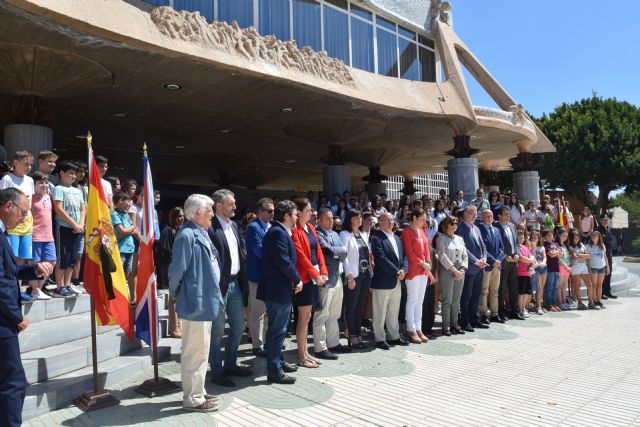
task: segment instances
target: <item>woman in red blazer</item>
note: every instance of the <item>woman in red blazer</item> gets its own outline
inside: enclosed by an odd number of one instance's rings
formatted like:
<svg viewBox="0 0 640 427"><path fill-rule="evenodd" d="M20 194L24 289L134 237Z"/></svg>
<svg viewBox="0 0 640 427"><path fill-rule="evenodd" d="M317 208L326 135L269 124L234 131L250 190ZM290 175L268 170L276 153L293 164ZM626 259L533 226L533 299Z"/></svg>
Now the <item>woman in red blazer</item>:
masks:
<svg viewBox="0 0 640 427"><path fill-rule="evenodd" d="M295 198L294 202L298 209L298 220L296 226L292 231L292 239L295 245L297 258L296 269L304 285L303 290L293 296L293 305L297 307L298 313L296 332L296 339L298 346L298 366L310 368L316 368L321 364L318 360L309 355L307 342L308 324L311 317L311 311L313 306L320 301L318 286L323 286L327 279L328 275L321 247L318 241L315 229L309 222L312 210L310 202L307 198Z"/></svg>
<svg viewBox="0 0 640 427"><path fill-rule="evenodd" d="M431 262L428 239L424 231L427 217L426 212L422 209L414 209L411 213L411 224L404 229L401 235L404 252L408 260L408 272L405 278L407 297L405 313L406 317L406 326L409 340L414 343L428 342L428 338L422 333L422 307L429 279L433 280L431 273Z"/></svg>

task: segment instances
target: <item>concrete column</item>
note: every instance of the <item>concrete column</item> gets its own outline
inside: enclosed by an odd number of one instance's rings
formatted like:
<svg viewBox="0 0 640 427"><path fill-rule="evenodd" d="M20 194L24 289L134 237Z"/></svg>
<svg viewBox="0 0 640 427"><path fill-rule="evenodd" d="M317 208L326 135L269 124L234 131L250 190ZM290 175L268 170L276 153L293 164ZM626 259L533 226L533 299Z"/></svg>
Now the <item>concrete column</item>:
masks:
<svg viewBox="0 0 640 427"><path fill-rule="evenodd" d="M43 126L28 124L11 124L4 127L4 145L7 151L8 159L12 158L13 154L17 151L25 150L31 153L36 159L40 151L45 150L51 150L53 146L53 133L52 129Z"/></svg>
<svg viewBox="0 0 640 427"><path fill-rule="evenodd" d="M455 193L461 189L464 193L464 200L471 201L475 196L475 192L479 186L478 163L477 158L464 157L448 160L447 167L449 186L449 191L450 197L455 198Z"/></svg>
<svg viewBox="0 0 640 427"><path fill-rule="evenodd" d="M382 193L386 193L387 192L385 183L368 183L366 184L365 184L364 188L368 195L370 201L371 200L372 200L375 195L378 195Z"/></svg>
<svg viewBox="0 0 640 427"><path fill-rule="evenodd" d="M538 207L540 201L540 190L539 186L540 180L538 171L521 171L513 174L515 191L518 195L523 204L533 199Z"/></svg>
<svg viewBox="0 0 640 427"><path fill-rule="evenodd" d="M351 168L346 165L328 165L323 167L323 188L329 200L332 200L333 194L337 193L341 195L345 191L351 192Z"/></svg>

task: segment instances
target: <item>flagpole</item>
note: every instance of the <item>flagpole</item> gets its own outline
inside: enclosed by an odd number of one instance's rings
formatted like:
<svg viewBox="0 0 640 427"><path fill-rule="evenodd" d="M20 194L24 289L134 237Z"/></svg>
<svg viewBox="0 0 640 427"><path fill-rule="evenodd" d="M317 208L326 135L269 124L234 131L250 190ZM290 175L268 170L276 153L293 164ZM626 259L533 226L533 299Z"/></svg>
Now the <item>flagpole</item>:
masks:
<svg viewBox="0 0 640 427"><path fill-rule="evenodd" d="M93 295L90 293L91 332L93 379L93 391L88 391L75 400L76 405L85 412L117 405L121 402L106 390L99 388L98 362L97 351L97 333L95 303ZM92 136L90 132L87 132L86 139L88 148L89 156L92 156Z"/></svg>

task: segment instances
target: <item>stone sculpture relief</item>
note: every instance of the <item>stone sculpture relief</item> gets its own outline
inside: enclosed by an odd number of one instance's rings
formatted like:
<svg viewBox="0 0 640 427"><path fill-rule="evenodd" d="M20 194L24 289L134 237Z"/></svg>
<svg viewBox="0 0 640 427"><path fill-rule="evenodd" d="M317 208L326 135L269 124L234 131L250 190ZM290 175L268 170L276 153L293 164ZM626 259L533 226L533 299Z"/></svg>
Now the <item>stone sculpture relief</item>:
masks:
<svg viewBox="0 0 640 427"><path fill-rule="evenodd" d="M511 122L515 125L523 126L527 117L527 116L522 105L521 104L517 104L510 107L509 106L509 110L512 114L511 115Z"/></svg>
<svg viewBox="0 0 640 427"><path fill-rule="evenodd" d="M435 28L435 21L440 21L449 24L450 20L449 12L451 9L451 5L449 2L440 0L432 0L430 7L431 23L431 28Z"/></svg>
<svg viewBox="0 0 640 427"><path fill-rule="evenodd" d="M317 52L307 46L299 48L294 41L282 41L273 36L261 36L254 27L244 29L240 28L235 20L230 24L216 20L209 24L199 12L177 11L170 7L159 7L152 10L151 19L163 34L169 37L236 54L250 61L260 60L284 68L310 74L328 81L350 86L356 86L347 66L340 60L330 57L324 52Z"/></svg>

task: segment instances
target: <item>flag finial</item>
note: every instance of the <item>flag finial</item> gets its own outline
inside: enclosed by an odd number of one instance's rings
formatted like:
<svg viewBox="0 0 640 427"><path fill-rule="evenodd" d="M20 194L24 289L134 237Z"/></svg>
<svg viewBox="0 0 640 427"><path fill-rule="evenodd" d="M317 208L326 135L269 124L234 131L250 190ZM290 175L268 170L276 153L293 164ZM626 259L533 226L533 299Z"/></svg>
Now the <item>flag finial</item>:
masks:
<svg viewBox="0 0 640 427"><path fill-rule="evenodd" d="M93 141L93 136L91 136L91 132L87 131L87 136L84 137L87 139L87 144L91 149L91 144Z"/></svg>
<svg viewBox="0 0 640 427"><path fill-rule="evenodd" d="M143 152L146 157L147 154L147 145L146 143L147 142L143 143Z"/></svg>

